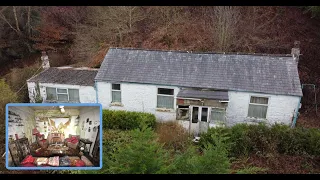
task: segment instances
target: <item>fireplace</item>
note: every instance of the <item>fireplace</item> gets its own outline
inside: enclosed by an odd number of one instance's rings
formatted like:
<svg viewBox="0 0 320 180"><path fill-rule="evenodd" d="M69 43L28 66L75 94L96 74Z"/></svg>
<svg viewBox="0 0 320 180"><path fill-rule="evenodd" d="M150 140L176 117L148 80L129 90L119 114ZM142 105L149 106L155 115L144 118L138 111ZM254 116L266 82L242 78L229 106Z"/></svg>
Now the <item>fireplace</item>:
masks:
<svg viewBox="0 0 320 180"><path fill-rule="evenodd" d="M52 144L63 143L64 139L64 134L62 133L50 133L48 136L49 143Z"/></svg>

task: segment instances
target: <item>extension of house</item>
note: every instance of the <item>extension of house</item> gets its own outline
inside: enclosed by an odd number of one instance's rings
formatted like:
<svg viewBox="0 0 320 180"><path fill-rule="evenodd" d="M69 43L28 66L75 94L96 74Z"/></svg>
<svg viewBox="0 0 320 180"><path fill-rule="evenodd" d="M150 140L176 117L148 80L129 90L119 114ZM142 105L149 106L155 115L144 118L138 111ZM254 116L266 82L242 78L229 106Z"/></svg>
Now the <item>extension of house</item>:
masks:
<svg viewBox="0 0 320 180"><path fill-rule="evenodd" d="M291 54L273 55L275 54L201 53L190 52L123 48L109 48L99 70L70 68L56 68L48 67L38 75L28 80L29 97L31 102L35 102L36 95L39 91L42 101L72 102L74 101L82 103L93 102L100 103L104 109L135 111L153 113L159 122L172 121L177 121L192 132L199 133L207 130L208 128L222 125L231 126L238 123L252 123L263 122L267 124L279 123L294 126L297 119L302 92L298 71L298 63L300 52L298 47L294 47Z"/></svg>

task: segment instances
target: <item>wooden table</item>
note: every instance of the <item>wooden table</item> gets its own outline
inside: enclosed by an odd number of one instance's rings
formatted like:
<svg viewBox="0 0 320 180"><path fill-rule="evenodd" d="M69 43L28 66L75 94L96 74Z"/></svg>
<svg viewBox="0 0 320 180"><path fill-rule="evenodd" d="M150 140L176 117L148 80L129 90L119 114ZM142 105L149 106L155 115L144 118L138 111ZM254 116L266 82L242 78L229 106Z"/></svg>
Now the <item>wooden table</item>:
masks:
<svg viewBox="0 0 320 180"><path fill-rule="evenodd" d="M51 144L47 149L50 153L50 154L65 155L67 150L70 149L62 144Z"/></svg>

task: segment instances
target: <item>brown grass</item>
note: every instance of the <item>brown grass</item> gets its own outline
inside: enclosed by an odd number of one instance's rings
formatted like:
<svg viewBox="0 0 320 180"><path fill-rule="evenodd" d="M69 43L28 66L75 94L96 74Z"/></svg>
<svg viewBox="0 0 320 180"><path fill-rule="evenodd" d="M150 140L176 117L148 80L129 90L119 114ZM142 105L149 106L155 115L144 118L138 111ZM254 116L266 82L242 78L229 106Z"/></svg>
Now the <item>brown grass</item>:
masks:
<svg viewBox="0 0 320 180"><path fill-rule="evenodd" d="M158 123L157 122L155 131L158 135L158 141L161 143L163 143L165 148L168 149L176 151L183 151L187 148L191 141L188 133L183 127L176 122L166 122L164 123Z"/></svg>
<svg viewBox="0 0 320 180"><path fill-rule="evenodd" d="M244 159L233 162L232 167L234 170L242 168L246 166L254 166L266 169L266 171L260 173L271 174L303 174L316 173L320 173L320 158L314 158L299 156L280 155L274 156L261 156L253 154L252 153L249 157Z"/></svg>

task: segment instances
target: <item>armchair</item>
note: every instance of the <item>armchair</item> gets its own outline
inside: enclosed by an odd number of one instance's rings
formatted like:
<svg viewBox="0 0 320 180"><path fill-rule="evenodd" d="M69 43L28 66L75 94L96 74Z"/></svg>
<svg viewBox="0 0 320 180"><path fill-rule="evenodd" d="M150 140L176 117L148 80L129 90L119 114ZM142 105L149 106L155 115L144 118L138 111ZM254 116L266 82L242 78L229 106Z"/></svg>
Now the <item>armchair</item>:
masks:
<svg viewBox="0 0 320 180"><path fill-rule="evenodd" d="M64 140L66 141L64 141L67 147L74 149L77 149L79 143L80 137L80 135L73 135L69 134L69 137Z"/></svg>

